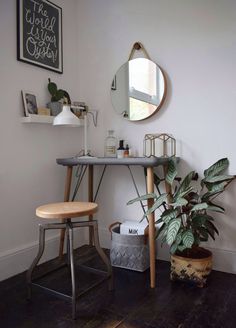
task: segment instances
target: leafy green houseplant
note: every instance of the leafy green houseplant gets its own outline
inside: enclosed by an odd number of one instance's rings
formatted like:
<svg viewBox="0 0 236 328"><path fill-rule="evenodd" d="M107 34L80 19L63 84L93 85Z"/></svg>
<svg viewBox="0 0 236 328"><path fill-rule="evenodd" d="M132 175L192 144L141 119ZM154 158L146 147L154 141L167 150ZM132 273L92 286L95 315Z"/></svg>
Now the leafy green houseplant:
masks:
<svg viewBox="0 0 236 328"><path fill-rule="evenodd" d="M192 171L186 175L184 179L177 178L177 171L175 162L170 160L165 180L171 187L172 194L161 193L159 186L162 180L155 176L155 183L159 194L147 194L130 201L128 204L138 201L146 200L150 198L154 198L154 203L152 207L145 212L144 217L158 209L165 208L156 222L162 224L157 233L157 237L161 240L161 244L166 243L170 246L170 252L172 255L172 271L171 279L179 278L174 270L176 267L176 260L173 256L191 259L206 258L210 257L210 252L200 247L200 244L207 241L210 237L214 240L218 231L214 223L214 212L225 213L224 208L215 202L215 198L220 195L235 177L224 173L229 166L229 162L227 158L222 158L204 171L204 175L197 186L195 181L198 181L198 174ZM205 276L201 282L198 276L194 275L190 269L190 276L200 285L205 284ZM178 268L183 280L188 278L188 272L184 269ZM203 277L211 268L211 263L205 264L205 272L202 268L197 271L203 270ZM187 264L191 269L194 264L190 264L187 260Z"/></svg>
<svg viewBox="0 0 236 328"><path fill-rule="evenodd" d="M48 90L51 96L51 102L47 104L48 106L51 110L53 116L57 115L61 111L63 102L65 104L71 104L70 96L69 96L68 92L62 89L58 89L57 84L51 81L49 77L48 82Z"/></svg>

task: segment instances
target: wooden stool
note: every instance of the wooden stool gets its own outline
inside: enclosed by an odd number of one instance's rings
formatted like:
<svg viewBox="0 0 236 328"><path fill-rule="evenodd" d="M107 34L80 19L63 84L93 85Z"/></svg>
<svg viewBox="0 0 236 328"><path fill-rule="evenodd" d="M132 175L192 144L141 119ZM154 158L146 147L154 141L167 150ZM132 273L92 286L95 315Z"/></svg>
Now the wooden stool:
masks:
<svg viewBox="0 0 236 328"><path fill-rule="evenodd" d="M62 202L58 203L54 203L41 206L36 209L36 215L41 218L48 219L62 219L64 222L55 223L39 224L39 246L38 253L32 264L27 272L28 296L29 300L31 297L31 293L32 285L34 285L44 289L49 292L66 299L72 301L72 316L74 320L76 316L76 298L80 295L76 295L76 285L73 250L73 228L82 227L91 227L93 232L94 244L97 251L107 268L107 272L90 268L93 272L104 274L105 279L109 278L109 289L113 289L112 272L112 268L109 260L100 246L98 234L98 225L96 220L91 220L72 222L71 219L73 218L91 215L97 212L99 206L95 203L89 202ZM45 287L32 281L32 274L39 261L43 254L45 246L45 231L51 229L66 229L67 235L67 249L68 263L70 268L72 288L72 295L67 295ZM87 289L87 291L95 286L95 285Z"/></svg>

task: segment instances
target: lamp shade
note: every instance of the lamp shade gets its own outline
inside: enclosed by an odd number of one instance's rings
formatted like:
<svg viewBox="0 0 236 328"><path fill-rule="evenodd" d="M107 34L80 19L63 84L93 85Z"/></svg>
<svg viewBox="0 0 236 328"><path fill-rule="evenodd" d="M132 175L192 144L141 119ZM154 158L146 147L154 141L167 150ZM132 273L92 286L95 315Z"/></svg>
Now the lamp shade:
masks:
<svg viewBox="0 0 236 328"><path fill-rule="evenodd" d="M67 126L68 125L72 126L76 126L80 125L80 122L77 116L72 113L69 105L63 105L63 108L61 112L54 118L53 125Z"/></svg>

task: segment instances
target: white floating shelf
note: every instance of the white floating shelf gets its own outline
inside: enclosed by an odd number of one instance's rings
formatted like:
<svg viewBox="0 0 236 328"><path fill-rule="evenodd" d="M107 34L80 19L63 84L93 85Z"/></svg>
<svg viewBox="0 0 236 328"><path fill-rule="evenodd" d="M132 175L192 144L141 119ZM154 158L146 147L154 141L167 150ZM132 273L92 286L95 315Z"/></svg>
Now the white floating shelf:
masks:
<svg viewBox="0 0 236 328"><path fill-rule="evenodd" d="M28 114L30 115L26 117L22 117L21 120L22 123L45 123L52 124L53 122L54 116L41 115L33 114ZM81 124L77 126L82 126L84 125L84 121L83 119L79 119L80 123Z"/></svg>

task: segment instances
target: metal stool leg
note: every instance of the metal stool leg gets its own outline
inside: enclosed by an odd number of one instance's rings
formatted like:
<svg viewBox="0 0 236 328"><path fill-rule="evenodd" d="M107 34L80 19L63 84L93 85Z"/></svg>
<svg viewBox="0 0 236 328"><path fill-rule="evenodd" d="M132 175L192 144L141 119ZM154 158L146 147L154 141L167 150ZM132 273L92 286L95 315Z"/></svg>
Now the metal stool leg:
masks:
<svg viewBox="0 0 236 328"><path fill-rule="evenodd" d="M66 256L66 263L68 268L70 268L70 244L69 231L69 227L67 223L66 234L66 247L67 251Z"/></svg>
<svg viewBox="0 0 236 328"><path fill-rule="evenodd" d="M113 276L112 271L112 267L108 258L103 250L100 245L98 231L98 225L97 221L93 221L94 242L95 247L98 253L103 261L106 265L107 266L108 276L110 276L109 281L109 290L110 290L114 289Z"/></svg>
<svg viewBox="0 0 236 328"><path fill-rule="evenodd" d="M70 261L71 273L72 291L72 318L75 319L76 319L76 288L75 273L74 264L73 247L73 227L71 223L70 222L68 223L69 229L69 243Z"/></svg>
<svg viewBox="0 0 236 328"><path fill-rule="evenodd" d="M39 224L39 246L38 253L30 267L28 271L27 272L27 277L28 295L28 299L32 298L31 297L32 291L32 285L31 287L32 279L32 275L33 271L38 263L43 254L45 246L45 229L43 225L41 224Z"/></svg>

